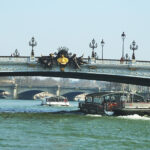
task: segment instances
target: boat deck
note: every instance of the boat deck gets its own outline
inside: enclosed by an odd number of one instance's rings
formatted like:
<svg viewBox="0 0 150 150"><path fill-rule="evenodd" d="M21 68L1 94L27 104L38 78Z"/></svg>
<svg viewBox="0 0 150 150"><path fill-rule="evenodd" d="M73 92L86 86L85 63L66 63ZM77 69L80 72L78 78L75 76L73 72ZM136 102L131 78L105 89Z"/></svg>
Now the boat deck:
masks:
<svg viewBox="0 0 150 150"><path fill-rule="evenodd" d="M144 102L139 102L137 103L125 103L125 108L128 109L150 109L150 103Z"/></svg>

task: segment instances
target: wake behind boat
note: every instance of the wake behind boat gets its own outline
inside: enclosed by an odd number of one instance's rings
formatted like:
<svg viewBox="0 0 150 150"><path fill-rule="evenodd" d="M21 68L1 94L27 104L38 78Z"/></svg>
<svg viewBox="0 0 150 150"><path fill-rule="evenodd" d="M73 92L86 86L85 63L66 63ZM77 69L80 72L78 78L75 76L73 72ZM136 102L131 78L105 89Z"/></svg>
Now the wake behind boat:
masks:
<svg viewBox="0 0 150 150"><path fill-rule="evenodd" d="M49 96L51 97L46 97L42 100L42 104L41 105L57 106L69 106L70 105L68 99L66 97L60 96Z"/></svg>

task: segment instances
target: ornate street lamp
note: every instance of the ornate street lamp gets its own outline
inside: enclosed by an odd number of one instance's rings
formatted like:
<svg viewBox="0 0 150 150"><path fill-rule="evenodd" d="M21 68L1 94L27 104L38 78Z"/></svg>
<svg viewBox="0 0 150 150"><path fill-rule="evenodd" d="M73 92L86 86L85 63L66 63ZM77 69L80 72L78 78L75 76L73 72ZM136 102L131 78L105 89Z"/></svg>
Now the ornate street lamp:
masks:
<svg viewBox="0 0 150 150"><path fill-rule="evenodd" d="M97 48L97 42L96 44L94 38L91 43L89 45L90 48L92 48L92 58L95 58L95 54L94 49Z"/></svg>
<svg viewBox="0 0 150 150"><path fill-rule="evenodd" d="M135 55L134 51L138 49L138 44L137 46L135 41L134 40L130 46L130 49L133 50L132 59L133 60L135 60Z"/></svg>
<svg viewBox="0 0 150 150"><path fill-rule="evenodd" d="M34 56L34 50L33 49L36 45L37 47L37 42L36 42L34 37L33 36L30 42L29 40L29 46L31 46L32 47L31 56Z"/></svg>
<svg viewBox="0 0 150 150"><path fill-rule="evenodd" d="M126 63L126 65L129 58L129 56L127 52L125 56Z"/></svg>
<svg viewBox="0 0 150 150"><path fill-rule="evenodd" d="M126 58L127 61L129 56L127 52L125 56Z"/></svg>
<svg viewBox="0 0 150 150"><path fill-rule="evenodd" d="M103 48L105 43L103 39L102 39L101 43L102 49L102 61L103 59Z"/></svg>
<svg viewBox="0 0 150 150"><path fill-rule="evenodd" d="M124 41L126 37L125 33L123 32L121 35L123 41L122 46L122 60L124 60Z"/></svg>
<svg viewBox="0 0 150 150"><path fill-rule="evenodd" d="M13 54L14 57L19 57L20 55L20 54L17 49L16 49L14 53Z"/></svg>

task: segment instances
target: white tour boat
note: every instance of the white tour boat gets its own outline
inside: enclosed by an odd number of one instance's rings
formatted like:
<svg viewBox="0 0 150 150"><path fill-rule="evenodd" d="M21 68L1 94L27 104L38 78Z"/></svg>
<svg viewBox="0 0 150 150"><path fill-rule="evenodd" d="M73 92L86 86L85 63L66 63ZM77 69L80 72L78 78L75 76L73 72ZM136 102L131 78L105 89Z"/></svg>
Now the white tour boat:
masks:
<svg viewBox="0 0 150 150"><path fill-rule="evenodd" d="M68 99L66 97L60 96L53 96L49 97L45 97L42 101L42 105L56 106L69 106L70 105Z"/></svg>

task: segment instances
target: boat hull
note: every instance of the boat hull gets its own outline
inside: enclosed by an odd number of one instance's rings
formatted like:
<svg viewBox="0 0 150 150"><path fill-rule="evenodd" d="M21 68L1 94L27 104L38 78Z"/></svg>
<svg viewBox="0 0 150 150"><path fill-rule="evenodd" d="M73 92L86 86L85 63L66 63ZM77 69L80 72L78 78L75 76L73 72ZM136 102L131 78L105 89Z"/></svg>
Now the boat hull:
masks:
<svg viewBox="0 0 150 150"><path fill-rule="evenodd" d="M121 109L118 109L114 110L114 115L131 115L135 114L142 115L150 115L150 109L134 109L125 108Z"/></svg>
<svg viewBox="0 0 150 150"><path fill-rule="evenodd" d="M56 106L69 106L70 105L69 102L46 102L41 104L43 105Z"/></svg>

